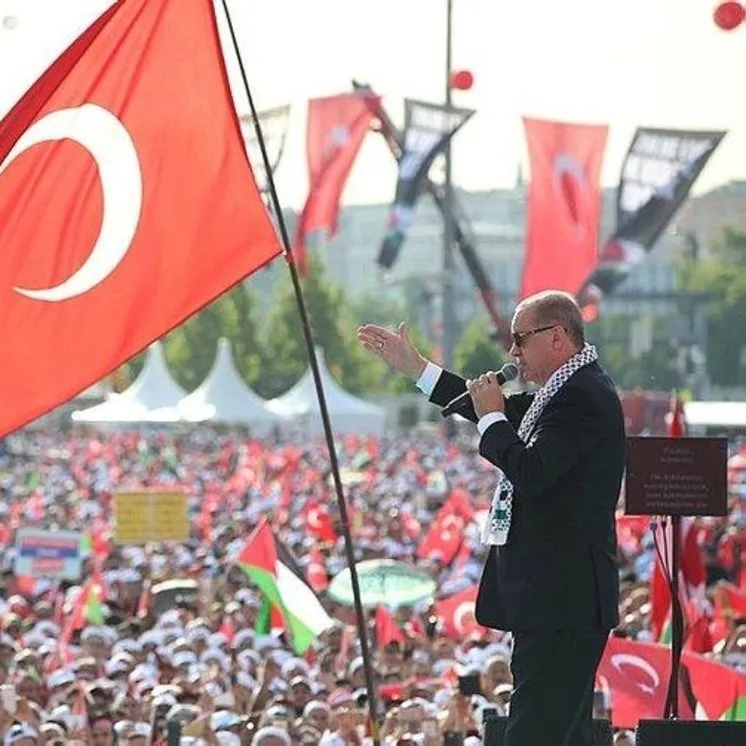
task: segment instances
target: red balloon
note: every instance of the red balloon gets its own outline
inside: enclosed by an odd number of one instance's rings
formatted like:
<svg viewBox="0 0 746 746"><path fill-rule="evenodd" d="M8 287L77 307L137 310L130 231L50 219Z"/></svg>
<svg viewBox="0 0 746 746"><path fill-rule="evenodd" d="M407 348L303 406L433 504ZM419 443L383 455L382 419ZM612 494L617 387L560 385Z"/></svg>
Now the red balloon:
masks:
<svg viewBox="0 0 746 746"><path fill-rule="evenodd" d="M451 72L450 83L452 89L465 91L471 89L474 81L473 74L468 70L460 70Z"/></svg>
<svg viewBox="0 0 746 746"><path fill-rule="evenodd" d="M713 14L715 24L720 28L727 31L734 30L745 20L746 10L741 3L730 0L719 4Z"/></svg>

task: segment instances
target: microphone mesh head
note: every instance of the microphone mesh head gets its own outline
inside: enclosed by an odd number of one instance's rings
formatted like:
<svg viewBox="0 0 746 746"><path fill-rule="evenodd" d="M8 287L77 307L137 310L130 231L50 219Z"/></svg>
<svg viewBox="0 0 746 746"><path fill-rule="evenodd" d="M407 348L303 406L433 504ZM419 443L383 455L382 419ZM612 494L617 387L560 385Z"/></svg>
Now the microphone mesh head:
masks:
<svg viewBox="0 0 746 746"><path fill-rule="evenodd" d="M504 378L506 382L508 382L516 379L518 375L518 368L515 364L509 363L502 367L501 371Z"/></svg>

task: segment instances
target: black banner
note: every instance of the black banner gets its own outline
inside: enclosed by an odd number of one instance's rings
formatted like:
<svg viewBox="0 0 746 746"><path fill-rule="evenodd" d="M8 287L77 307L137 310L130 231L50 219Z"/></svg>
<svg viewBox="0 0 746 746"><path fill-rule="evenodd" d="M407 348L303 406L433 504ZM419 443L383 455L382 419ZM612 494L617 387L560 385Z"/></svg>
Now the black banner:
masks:
<svg viewBox="0 0 746 746"><path fill-rule="evenodd" d="M692 186L714 151L725 135L725 131L692 131L646 128L638 128L624 161L617 196L617 228L603 246L597 267L582 287L579 296L581 304L592 303L614 290L649 252L689 193Z"/></svg>
<svg viewBox="0 0 746 746"><path fill-rule="evenodd" d="M451 138L473 114L473 110L450 108L440 105L405 99L405 121L402 154L399 160L398 175L394 204L391 209L388 230L379 252L378 264L388 271L394 264L412 221L415 205L425 179L435 158L442 152Z"/></svg>
<svg viewBox="0 0 746 746"><path fill-rule="evenodd" d="M290 109L288 104L256 113L265 142L271 168L271 174L274 175L282 156L285 146ZM241 129L249 158L257 185L262 193L266 193L268 186L267 176L257 138L253 120L249 113L240 117Z"/></svg>

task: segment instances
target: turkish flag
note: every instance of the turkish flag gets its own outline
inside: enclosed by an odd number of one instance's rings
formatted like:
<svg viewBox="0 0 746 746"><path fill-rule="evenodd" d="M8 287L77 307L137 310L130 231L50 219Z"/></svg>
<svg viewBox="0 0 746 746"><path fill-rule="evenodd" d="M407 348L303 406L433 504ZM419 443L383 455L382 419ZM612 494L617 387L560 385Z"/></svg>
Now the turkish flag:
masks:
<svg viewBox="0 0 746 746"><path fill-rule="evenodd" d="M475 605L478 588L477 584L466 589L445 599L437 601L435 605L435 615L443 621L444 635L452 639L460 640L477 630L482 629L475 619Z"/></svg>
<svg viewBox="0 0 746 746"><path fill-rule="evenodd" d="M418 559L439 560L443 566L449 566L458 554L464 540L464 522L461 517L453 513L443 514L439 513L431 525L427 533L417 549L417 555Z"/></svg>
<svg viewBox="0 0 746 746"><path fill-rule="evenodd" d="M605 680L611 692L612 722L615 727L634 728L639 719L654 719L663 717L671 668L670 651L663 645L646 643L624 638L610 637L596 675ZM694 714L680 691L679 698L679 712L682 718L691 719Z"/></svg>
<svg viewBox="0 0 746 746"><path fill-rule="evenodd" d="M555 289L574 293L596 264L598 251L598 234L601 210L600 173L608 129L606 125L585 125L523 118L530 160L531 179L528 197L526 254L523 271L520 298L524 298L542 290Z"/></svg>
<svg viewBox="0 0 746 746"><path fill-rule="evenodd" d="M417 550L417 557L421 559L439 559L444 566L450 565L458 554L464 542L464 528L466 523L473 518L473 510L469 504L468 497L463 491L454 490L436 515L426 535Z"/></svg>
<svg viewBox="0 0 746 746"><path fill-rule="evenodd" d="M297 224L294 246L294 256L300 272L305 275L307 269L306 240L311 233L324 229L330 239L337 235L339 204L344 186L372 119L379 106L379 98L368 94L349 93L330 97L309 100L307 127L307 153L309 177L309 194Z"/></svg>
<svg viewBox="0 0 746 746"><path fill-rule="evenodd" d="M322 542L336 542L338 538L332 518L326 506L319 500L313 500L307 504L301 512L301 515L305 522L304 528L308 535Z"/></svg>
<svg viewBox="0 0 746 746"><path fill-rule="evenodd" d="M671 651L663 645L613 637L608 641L597 675L606 681L611 693L612 722L615 727L634 728L639 719L657 719L663 716L671 668ZM712 720L731 719L740 698L746 697L746 675L718 661L685 651L681 659L682 671L679 689L679 714L682 719L707 719Z"/></svg>
<svg viewBox="0 0 746 746"><path fill-rule="evenodd" d="M4 402L0 416L0 437L41 415L103 377L277 255L281 249L254 180L245 151L223 61L212 0L120 0L66 50L0 123L0 321L4 345L0 381Z"/></svg>

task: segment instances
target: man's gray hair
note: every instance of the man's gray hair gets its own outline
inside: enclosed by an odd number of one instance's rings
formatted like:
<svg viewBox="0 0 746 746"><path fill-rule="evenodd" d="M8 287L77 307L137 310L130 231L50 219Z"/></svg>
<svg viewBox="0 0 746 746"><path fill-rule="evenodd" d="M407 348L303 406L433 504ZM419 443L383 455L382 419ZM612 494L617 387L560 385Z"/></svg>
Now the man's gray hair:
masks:
<svg viewBox="0 0 746 746"><path fill-rule="evenodd" d="M583 318L579 307L575 299L571 294L562 291L546 290L528 297L521 301L516 308L516 312L531 309L535 315L535 323L540 326L556 324L564 328L569 338L578 346L582 346L585 342L585 332Z"/></svg>

